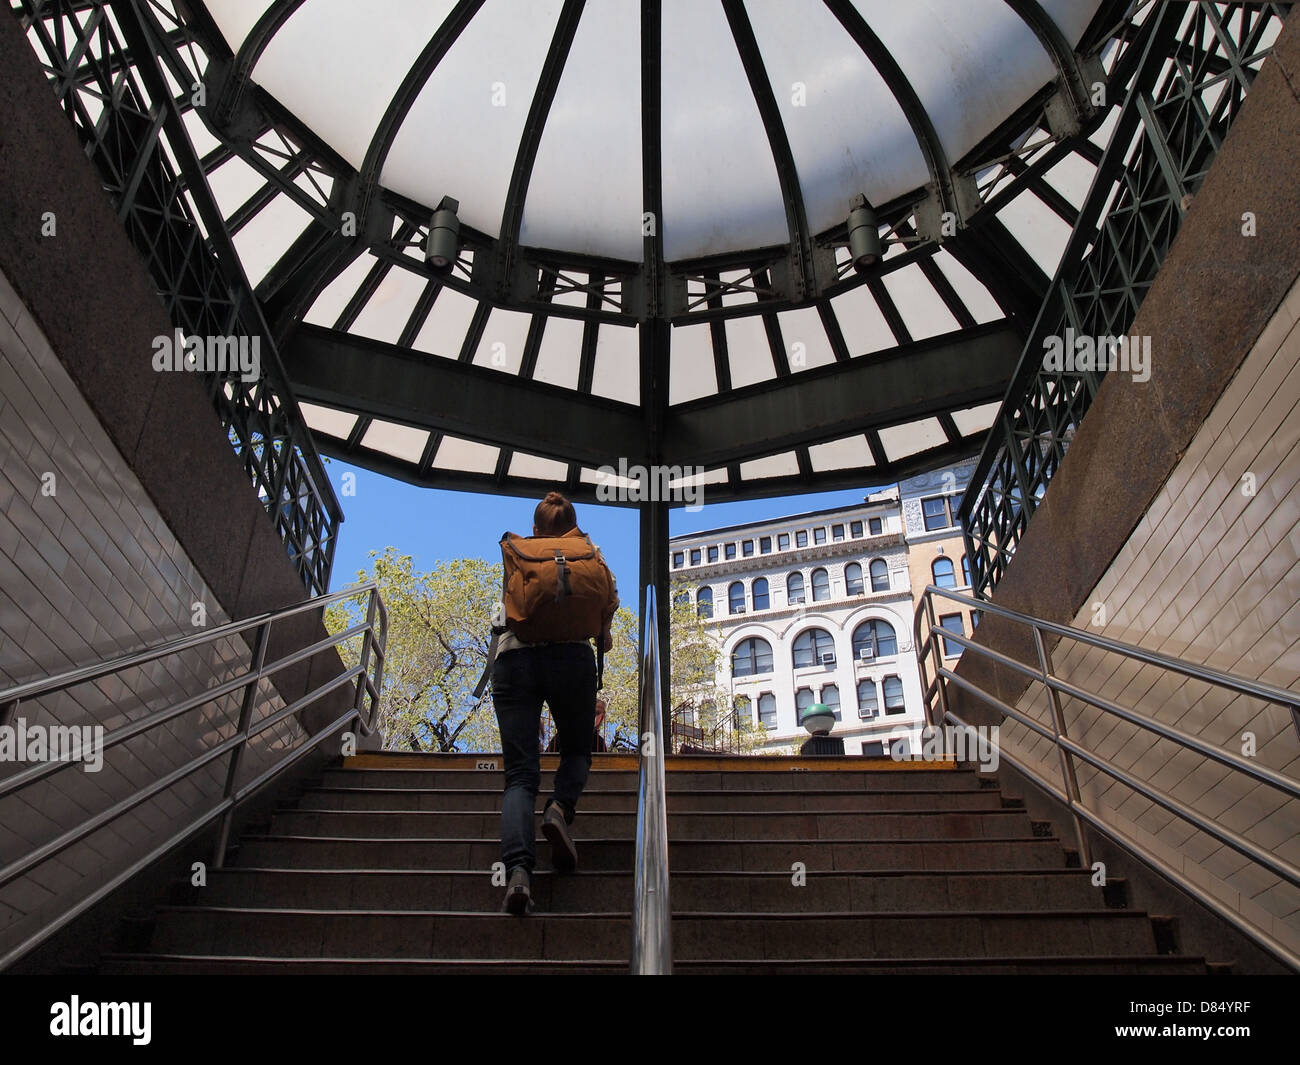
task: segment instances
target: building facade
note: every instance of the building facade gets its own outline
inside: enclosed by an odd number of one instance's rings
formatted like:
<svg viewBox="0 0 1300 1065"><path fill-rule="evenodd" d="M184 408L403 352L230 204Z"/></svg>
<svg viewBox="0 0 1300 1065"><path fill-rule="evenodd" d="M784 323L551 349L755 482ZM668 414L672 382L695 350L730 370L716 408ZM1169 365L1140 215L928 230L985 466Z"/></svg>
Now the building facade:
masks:
<svg viewBox="0 0 1300 1065"><path fill-rule="evenodd" d="M718 681L738 711L769 730L763 750L774 751L800 745L808 737L797 721L800 709L823 702L837 712L832 734L843 739L847 754L887 755L896 743L917 750L925 721L913 635L914 612L926 584L969 591L960 530L955 524L956 502L968 482L973 462L913 478L869 495L861 503L680 536L670 540L670 568L677 598L689 597L700 615L717 621L722 642ZM970 614L954 603L952 610L938 610L946 627L970 633ZM954 641L944 648L955 661L961 649Z"/></svg>

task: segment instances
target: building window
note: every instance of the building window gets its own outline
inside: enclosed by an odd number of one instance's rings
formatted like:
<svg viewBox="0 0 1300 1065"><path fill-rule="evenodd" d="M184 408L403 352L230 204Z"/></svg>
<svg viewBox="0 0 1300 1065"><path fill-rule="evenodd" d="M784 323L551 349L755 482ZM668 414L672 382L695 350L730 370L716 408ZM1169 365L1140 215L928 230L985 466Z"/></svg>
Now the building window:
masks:
<svg viewBox="0 0 1300 1065"><path fill-rule="evenodd" d="M788 575L787 582L787 602L791 605L795 605L805 602L805 583L802 573L795 572Z"/></svg>
<svg viewBox="0 0 1300 1065"><path fill-rule="evenodd" d="M698 589L697 598L697 616L701 618L712 618L713 614L713 593L711 588L706 587Z"/></svg>
<svg viewBox="0 0 1300 1065"><path fill-rule="evenodd" d="M952 507L953 502L956 497L942 496L924 498L922 501L924 528L929 531L951 527L955 524Z"/></svg>
<svg viewBox="0 0 1300 1065"><path fill-rule="evenodd" d="M778 534L777 546L779 551L787 551L790 547L790 535L787 533Z"/></svg>
<svg viewBox="0 0 1300 1065"><path fill-rule="evenodd" d="M932 575L936 586L947 589L956 587L956 581L953 562L948 558L942 557L935 560L932 564Z"/></svg>
<svg viewBox="0 0 1300 1065"><path fill-rule="evenodd" d="M714 545L707 548L707 557L709 562L712 563L719 561L719 550L718 546Z"/></svg>
<svg viewBox="0 0 1300 1065"><path fill-rule="evenodd" d="M897 642L895 630L889 622L877 619L872 619L862 623L855 628L852 638L853 655L855 660L864 660L862 652L866 650L872 652L864 659L871 660L897 655Z"/></svg>
<svg viewBox="0 0 1300 1065"><path fill-rule="evenodd" d="M769 609L770 604L769 591L769 585L766 578L758 578L753 581L752 591L753 607L756 611Z"/></svg>
<svg viewBox="0 0 1300 1065"><path fill-rule="evenodd" d="M961 613L940 616L939 621L940 627L944 630L965 636ZM943 638L943 654L947 657L959 656L964 648L959 644Z"/></svg>
<svg viewBox="0 0 1300 1065"><path fill-rule="evenodd" d="M823 568L818 568L812 572L812 596L814 602L826 601L830 599L830 586L828 572Z"/></svg>
<svg viewBox="0 0 1300 1065"><path fill-rule="evenodd" d="M681 568L684 564L684 552L675 552L673 555L673 568Z"/></svg>
<svg viewBox="0 0 1300 1065"><path fill-rule="evenodd" d="M855 596L864 594L864 587L862 567L857 563L850 563L845 568L845 585L846 595Z"/></svg>
<svg viewBox="0 0 1300 1065"><path fill-rule="evenodd" d="M761 554L771 553L772 549L772 536L762 536L759 541L759 550Z"/></svg>
<svg viewBox="0 0 1300 1065"><path fill-rule="evenodd" d="M734 615L746 613L745 591L743 583L738 581L732 583L729 587L728 593L729 613Z"/></svg>
<svg viewBox="0 0 1300 1065"><path fill-rule="evenodd" d="M753 720L752 716L751 701L748 696L740 695L733 700L733 725L738 729L751 725Z"/></svg>
<svg viewBox="0 0 1300 1065"><path fill-rule="evenodd" d="M693 566L701 564L702 556L700 549L692 549L690 553L691 563Z"/></svg>
<svg viewBox="0 0 1300 1065"><path fill-rule="evenodd" d="M736 678L773 672L772 648L768 642L758 637L751 637L739 643L732 653L732 675Z"/></svg>
<svg viewBox="0 0 1300 1065"><path fill-rule="evenodd" d="M850 522L850 533L853 538L859 538L863 536L863 522L860 520Z"/></svg>
<svg viewBox="0 0 1300 1065"><path fill-rule="evenodd" d="M680 590L674 594L673 601L674 607L684 606L690 604L690 595L688 591L684 590Z"/></svg>
<svg viewBox="0 0 1300 1065"><path fill-rule="evenodd" d="M879 712L879 704L877 686L874 680L870 678L865 678L857 684L858 714L861 719L870 720L878 716Z"/></svg>
<svg viewBox="0 0 1300 1065"><path fill-rule="evenodd" d="M806 547L808 543L808 535L806 530L800 530L795 533L796 547L801 548Z"/></svg>
<svg viewBox="0 0 1300 1065"><path fill-rule="evenodd" d="M898 676L888 676L883 679L883 692L886 715L897 715L905 712L902 681Z"/></svg>
<svg viewBox="0 0 1300 1065"><path fill-rule="evenodd" d="M736 544L733 542L724 545L724 556L726 560L734 560L736 557Z"/></svg>
<svg viewBox="0 0 1300 1065"><path fill-rule="evenodd" d="M881 535L883 531L883 520L877 516L869 519L868 527L870 535L875 536Z"/></svg>
<svg viewBox="0 0 1300 1065"><path fill-rule="evenodd" d="M887 565L883 559L876 559L871 561L869 568L871 583L872 592L889 591L890 585Z"/></svg>
<svg viewBox="0 0 1300 1065"><path fill-rule="evenodd" d="M972 585L969 561L967 556L963 555L961 559L963 578L963 585L968 588Z"/></svg>
<svg viewBox="0 0 1300 1065"><path fill-rule="evenodd" d="M806 668L826 664L833 664L835 647L833 638L829 632L818 628L804 630L795 640L793 646L793 668ZM830 655L830 660L824 662L824 655Z"/></svg>
<svg viewBox="0 0 1300 1065"><path fill-rule="evenodd" d="M840 705L840 697L837 684L827 684L821 689L820 698L820 702L833 710L836 722L841 721Z"/></svg>
<svg viewBox="0 0 1300 1065"><path fill-rule="evenodd" d="M814 530L814 544L825 544L827 539L825 526Z"/></svg>
<svg viewBox="0 0 1300 1065"><path fill-rule="evenodd" d="M763 693L759 695L758 702L759 723L769 729L775 729L777 725L777 708L775 695L771 693Z"/></svg>
<svg viewBox="0 0 1300 1065"><path fill-rule="evenodd" d="M808 688L800 688L795 692L796 724L798 724L802 711L813 704L815 700L812 690Z"/></svg>
<svg viewBox="0 0 1300 1065"><path fill-rule="evenodd" d="M751 557L754 553L754 540L747 540L742 543L742 555L745 557Z"/></svg>
<svg viewBox="0 0 1300 1065"><path fill-rule="evenodd" d="M835 541L842 541L844 538L844 525L841 523L837 523L832 526L832 539Z"/></svg>

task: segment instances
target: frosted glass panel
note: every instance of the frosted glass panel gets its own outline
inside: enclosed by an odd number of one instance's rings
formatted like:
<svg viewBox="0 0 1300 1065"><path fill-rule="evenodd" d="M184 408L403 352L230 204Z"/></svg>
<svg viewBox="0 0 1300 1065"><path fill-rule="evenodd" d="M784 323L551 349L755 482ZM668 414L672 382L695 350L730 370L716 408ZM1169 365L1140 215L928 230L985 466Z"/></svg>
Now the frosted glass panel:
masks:
<svg viewBox="0 0 1300 1065"><path fill-rule="evenodd" d="M1055 66L1033 32L1003 0L907 0L854 0L856 6L908 77L934 125L951 163L958 160L1022 103L1056 76Z"/></svg>
<svg viewBox="0 0 1300 1065"><path fill-rule="evenodd" d="M640 0L602 0L584 9L538 150L525 203L521 241L525 245L555 248L639 262L643 258L640 63Z"/></svg>
<svg viewBox="0 0 1300 1065"><path fill-rule="evenodd" d="M407 72L452 6L447 0L310 0L289 18L272 39L254 70L253 78L340 153L354 168L360 168L376 128Z"/></svg>
<svg viewBox="0 0 1300 1065"><path fill-rule="evenodd" d="M384 185L431 207L446 194L458 199L461 222L497 237L519 144L561 6L560 0L534 0L526 5L500 1L483 6L423 87L395 140L383 172Z"/></svg>
<svg viewBox="0 0 1300 1065"><path fill-rule="evenodd" d="M665 0L663 7L662 145L664 217L661 221L665 257L670 261L698 257L722 251L785 243L788 233L777 174L763 125L722 7L690 0Z"/></svg>
<svg viewBox="0 0 1300 1065"><path fill-rule="evenodd" d="M862 193L878 205L928 183L929 177L923 155L902 110L875 67L825 6L792 4L787 0L746 0L749 14L796 164L810 228L817 233L845 221L852 196Z"/></svg>

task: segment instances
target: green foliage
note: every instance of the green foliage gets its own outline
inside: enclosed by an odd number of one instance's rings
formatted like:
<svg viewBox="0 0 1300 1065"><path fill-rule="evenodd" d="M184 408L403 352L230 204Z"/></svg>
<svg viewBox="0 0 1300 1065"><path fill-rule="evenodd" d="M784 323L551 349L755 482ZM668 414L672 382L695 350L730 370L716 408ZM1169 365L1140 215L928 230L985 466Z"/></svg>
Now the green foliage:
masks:
<svg viewBox="0 0 1300 1065"><path fill-rule="evenodd" d="M477 706L472 692L486 661L493 604L500 599L501 567L478 559L443 560L428 574L413 570L413 558L390 547L381 555L371 551L372 569L358 572L359 583L375 581L388 611L388 630L379 723L387 749L420 751L499 750L499 739L489 691ZM336 603L326 610L326 626L336 633L364 619L365 596ZM354 644L341 650L353 665L360 648Z"/></svg>

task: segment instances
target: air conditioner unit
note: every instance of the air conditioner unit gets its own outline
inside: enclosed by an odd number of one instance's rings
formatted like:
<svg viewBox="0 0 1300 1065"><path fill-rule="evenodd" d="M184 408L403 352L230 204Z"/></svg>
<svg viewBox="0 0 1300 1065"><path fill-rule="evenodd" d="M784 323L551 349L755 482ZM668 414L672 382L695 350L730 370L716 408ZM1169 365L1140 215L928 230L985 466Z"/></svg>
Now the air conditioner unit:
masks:
<svg viewBox="0 0 1300 1065"><path fill-rule="evenodd" d="M794 596L789 599L789 605L802 605L805 601L805 597L800 595L801 596Z"/></svg>
<svg viewBox="0 0 1300 1065"><path fill-rule="evenodd" d="M834 652L823 652L820 656L821 665L834 665L836 661L836 657Z"/></svg>
<svg viewBox="0 0 1300 1065"><path fill-rule="evenodd" d="M874 661L874 647L870 646L866 646L859 649L858 657L860 662L869 662Z"/></svg>
<svg viewBox="0 0 1300 1065"><path fill-rule="evenodd" d="M872 709L859 709L859 718L862 720L874 720L878 715L878 710Z"/></svg>
<svg viewBox="0 0 1300 1065"><path fill-rule="evenodd" d="M746 613L746 607L743 605L736 607L730 612L733 614L742 614Z"/></svg>

